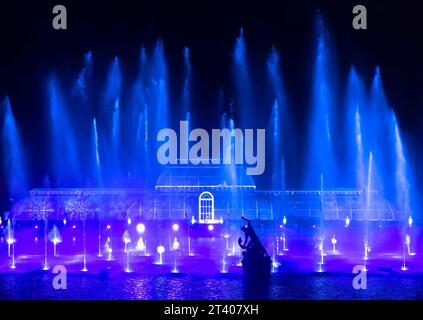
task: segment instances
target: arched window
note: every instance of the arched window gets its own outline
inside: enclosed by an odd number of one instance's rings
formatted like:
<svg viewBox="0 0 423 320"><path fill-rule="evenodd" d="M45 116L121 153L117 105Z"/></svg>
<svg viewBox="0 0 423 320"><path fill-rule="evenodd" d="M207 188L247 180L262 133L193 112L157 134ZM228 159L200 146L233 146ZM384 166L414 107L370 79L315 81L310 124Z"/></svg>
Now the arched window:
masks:
<svg viewBox="0 0 423 320"><path fill-rule="evenodd" d="M199 223L212 223L214 220L214 199L213 195L209 192L205 191L199 195Z"/></svg>

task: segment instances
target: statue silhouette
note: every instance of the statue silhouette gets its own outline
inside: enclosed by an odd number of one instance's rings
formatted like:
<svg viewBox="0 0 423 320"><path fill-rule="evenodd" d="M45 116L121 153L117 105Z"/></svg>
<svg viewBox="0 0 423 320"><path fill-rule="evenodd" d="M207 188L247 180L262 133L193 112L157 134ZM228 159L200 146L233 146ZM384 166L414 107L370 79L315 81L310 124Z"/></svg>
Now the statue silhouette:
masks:
<svg viewBox="0 0 423 320"><path fill-rule="evenodd" d="M256 279L258 278L267 277L270 275L270 265L271 261L270 257L258 237L253 228L250 220L244 217L240 217L244 220L247 221L247 225L241 227L241 229L244 233L244 241L241 236L238 240L239 245L244 251L242 252L243 256L242 265L243 263L244 275L248 278L252 277Z"/></svg>

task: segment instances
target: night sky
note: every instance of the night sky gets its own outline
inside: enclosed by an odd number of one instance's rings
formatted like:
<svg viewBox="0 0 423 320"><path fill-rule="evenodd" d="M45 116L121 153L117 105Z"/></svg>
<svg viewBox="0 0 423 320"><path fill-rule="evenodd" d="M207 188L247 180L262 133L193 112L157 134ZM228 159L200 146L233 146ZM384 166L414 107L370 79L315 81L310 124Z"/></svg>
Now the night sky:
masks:
<svg viewBox="0 0 423 320"><path fill-rule="evenodd" d="M53 71L65 79L74 79L81 67L84 53L90 50L94 53L96 78L104 79L114 55L120 57L125 78L134 79L137 75L139 51L142 45L151 48L159 37L163 39L170 76L171 97L179 94L183 66L182 51L185 45L190 48L194 75L194 116L199 124L219 115L215 109L216 95L220 87L228 87L231 80L231 56L234 42L242 26L253 66L264 62L273 44L280 52L283 76L290 106L295 106L294 121L300 135L307 122L300 120L309 115L311 84L310 78L313 70L315 37L314 22L318 9L322 13L330 31L339 73L345 82L350 65L354 64L369 86L376 66L380 66L388 101L395 111L410 150L411 160L418 168L422 167L421 143L423 112L423 42L421 34L423 23L416 1L181 1L153 1L2 1L0 5L0 97L7 95L11 98L13 111L32 161L33 185L38 183L43 171L43 163L45 126L46 80ZM368 8L368 30L357 31L352 28L352 6L363 3ZM51 11L55 4L64 4L68 11L68 30L54 30L51 25L53 15ZM422 170L418 169L418 177L423 178ZM3 185L0 192L6 191Z"/></svg>

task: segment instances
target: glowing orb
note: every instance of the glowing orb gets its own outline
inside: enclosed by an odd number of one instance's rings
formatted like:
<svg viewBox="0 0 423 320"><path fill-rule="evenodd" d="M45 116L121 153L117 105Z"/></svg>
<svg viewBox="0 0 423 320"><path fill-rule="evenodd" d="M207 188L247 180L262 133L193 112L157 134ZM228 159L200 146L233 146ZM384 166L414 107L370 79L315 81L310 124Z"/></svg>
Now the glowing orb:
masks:
<svg viewBox="0 0 423 320"><path fill-rule="evenodd" d="M136 228L137 232L141 234L145 232L145 225L141 223L137 224Z"/></svg>
<svg viewBox="0 0 423 320"><path fill-rule="evenodd" d="M157 247L157 251L159 254L163 254L165 251L165 250L164 246L161 245Z"/></svg>

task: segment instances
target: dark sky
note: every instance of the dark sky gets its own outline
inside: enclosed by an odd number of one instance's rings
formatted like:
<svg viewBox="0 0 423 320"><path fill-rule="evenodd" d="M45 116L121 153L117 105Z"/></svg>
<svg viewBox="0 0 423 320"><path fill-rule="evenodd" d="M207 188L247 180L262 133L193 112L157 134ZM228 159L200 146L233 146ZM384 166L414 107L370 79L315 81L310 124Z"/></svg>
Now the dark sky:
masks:
<svg viewBox="0 0 423 320"><path fill-rule="evenodd" d="M423 163L419 155L423 99L423 19L416 1L212 1L125 1L0 1L0 96L9 95L13 102L14 113L32 152L40 147L42 131L38 129L43 118L43 108L46 79L52 71L72 78L79 71L84 53L91 49L95 56L99 77L104 75L114 55L118 55L125 62L124 70L128 75L136 73L140 45L151 46L160 36L163 40L171 74L177 74L182 61L181 53L184 46L190 46L194 73L197 77L197 88L205 100L211 101L220 86L229 81L232 48L242 26L252 59L260 60L267 55L272 45L280 50L287 90L290 94L290 100L298 106L296 117L303 117L306 108L301 107L308 104L309 81L313 66L314 22L317 10L321 11L332 35L341 74L345 74L353 62L369 84L375 67L380 65L389 103L396 110L402 130L414 147L412 153L419 163ZM368 30L355 31L352 27L352 7L357 4L365 4L368 10ZM52 28L52 7L59 3L65 5L68 11L68 30L57 31ZM205 119L210 111L203 106Z"/></svg>

